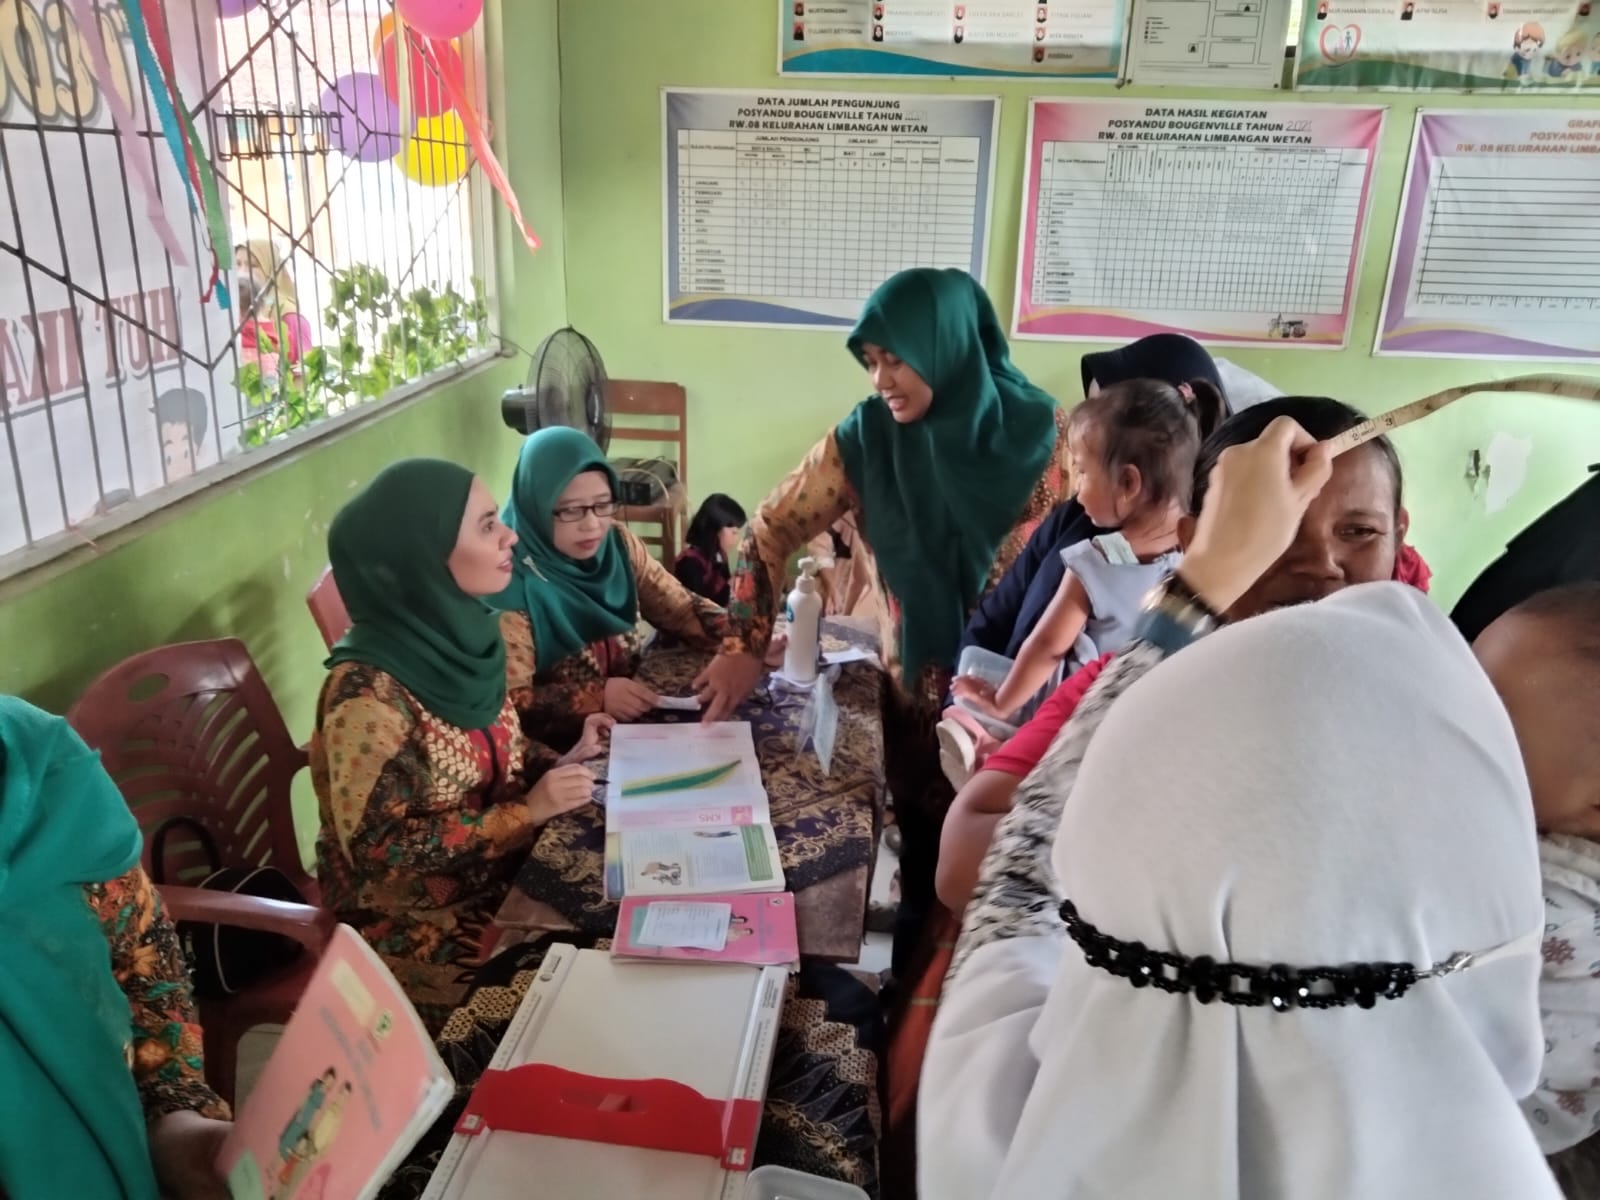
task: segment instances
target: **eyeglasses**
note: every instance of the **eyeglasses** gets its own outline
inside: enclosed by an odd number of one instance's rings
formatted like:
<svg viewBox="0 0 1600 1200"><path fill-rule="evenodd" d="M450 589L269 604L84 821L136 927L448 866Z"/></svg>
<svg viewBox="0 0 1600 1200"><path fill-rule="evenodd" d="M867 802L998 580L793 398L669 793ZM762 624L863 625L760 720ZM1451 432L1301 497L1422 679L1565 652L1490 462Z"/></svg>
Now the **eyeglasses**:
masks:
<svg viewBox="0 0 1600 1200"><path fill-rule="evenodd" d="M564 507L553 510L555 519L563 523L578 523L590 514L603 519L613 517L618 506L613 499L603 502L587 505L577 505Z"/></svg>

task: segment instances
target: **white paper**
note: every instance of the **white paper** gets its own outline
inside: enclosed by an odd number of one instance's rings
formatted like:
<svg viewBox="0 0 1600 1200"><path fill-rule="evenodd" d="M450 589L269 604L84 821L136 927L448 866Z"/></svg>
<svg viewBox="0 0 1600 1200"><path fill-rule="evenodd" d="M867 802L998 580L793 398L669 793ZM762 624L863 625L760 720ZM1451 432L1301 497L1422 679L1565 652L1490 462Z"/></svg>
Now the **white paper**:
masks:
<svg viewBox="0 0 1600 1200"><path fill-rule="evenodd" d="M687 895L746 891L782 885L781 874L775 870L778 849L769 824L751 828L752 839L748 844L744 829L634 830L621 836L624 894L676 894Z"/></svg>
<svg viewBox="0 0 1600 1200"><path fill-rule="evenodd" d="M692 696L682 697L658 696L655 706L656 709L667 711L698 712L702 708L698 698Z"/></svg>
<svg viewBox="0 0 1600 1200"><path fill-rule="evenodd" d="M878 656L875 652L861 647L850 646L840 650L823 652L821 656L823 663L829 666L834 666L857 662L879 662Z"/></svg>
<svg viewBox="0 0 1600 1200"><path fill-rule="evenodd" d="M1484 498L1486 512L1495 513L1504 509L1526 481L1528 460L1533 448L1533 439L1519 438L1501 431L1494 435L1483 457L1483 468L1488 477Z"/></svg>
<svg viewBox="0 0 1600 1200"><path fill-rule="evenodd" d="M694 948L717 953L725 948L731 917L731 905L723 903L673 902L659 902L646 905L644 921L636 941L638 945L667 948Z"/></svg>
<svg viewBox="0 0 1600 1200"><path fill-rule="evenodd" d="M1236 87L1270 89L1280 87L1285 68L1285 47L1288 26L1295 0L1134 0L1125 71L1130 83L1190 87Z"/></svg>

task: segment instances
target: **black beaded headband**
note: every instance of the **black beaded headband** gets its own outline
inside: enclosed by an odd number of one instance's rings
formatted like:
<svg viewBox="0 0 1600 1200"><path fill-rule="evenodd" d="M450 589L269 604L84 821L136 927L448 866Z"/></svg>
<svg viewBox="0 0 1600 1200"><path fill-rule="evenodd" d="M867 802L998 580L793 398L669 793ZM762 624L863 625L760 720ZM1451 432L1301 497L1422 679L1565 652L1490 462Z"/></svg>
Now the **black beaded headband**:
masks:
<svg viewBox="0 0 1600 1200"><path fill-rule="evenodd" d="M1342 966L1297 968L1281 964L1264 967L1215 960L1207 956L1191 957L1154 950L1139 942L1124 942L1106 935L1081 917L1070 899L1062 903L1060 912L1069 934L1090 966L1127 980L1136 988L1154 987L1171 993L1191 995L1203 1005L1217 1000L1240 1007L1268 1007L1280 1013L1299 1008L1323 1009L1353 1005L1371 1010L1379 999L1400 999L1417 982L1449 976L1486 962L1535 949L1541 936L1539 930L1487 951L1457 954L1423 970L1409 963L1355 963Z"/></svg>

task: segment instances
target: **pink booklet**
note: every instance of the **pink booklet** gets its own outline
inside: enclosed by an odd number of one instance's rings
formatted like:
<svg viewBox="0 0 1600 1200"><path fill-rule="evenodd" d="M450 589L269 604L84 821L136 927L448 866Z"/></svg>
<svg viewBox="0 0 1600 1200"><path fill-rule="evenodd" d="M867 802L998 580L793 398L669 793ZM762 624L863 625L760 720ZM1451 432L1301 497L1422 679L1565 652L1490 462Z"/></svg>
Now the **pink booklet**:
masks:
<svg viewBox="0 0 1600 1200"><path fill-rule="evenodd" d="M800 961L793 893L702 895L681 899L634 897L622 899L611 953L615 958L654 961L731 963L770 966L797 965Z"/></svg>
<svg viewBox="0 0 1600 1200"><path fill-rule="evenodd" d="M396 980L363 939L348 926L338 927L264 1071L241 1106L218 1160L234 1200L365 1200L373 1196L447 1104L454 1085L431 1040Z"/></svg>

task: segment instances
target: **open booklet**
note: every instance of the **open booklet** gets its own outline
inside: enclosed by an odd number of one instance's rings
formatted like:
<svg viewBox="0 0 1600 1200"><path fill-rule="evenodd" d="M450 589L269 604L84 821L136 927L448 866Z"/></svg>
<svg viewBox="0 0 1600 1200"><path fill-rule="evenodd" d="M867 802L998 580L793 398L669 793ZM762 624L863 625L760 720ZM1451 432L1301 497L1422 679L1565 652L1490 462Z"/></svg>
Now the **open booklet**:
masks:
<svg viewBox="0 0 1600 1200"><path fill-rule="evenodd" d="M240 1108L217 1161L234 1200L366 1200L373 1197L449 1101L455 1086L427 1033L396 980L363 939L347 925L338 927L263 1073Z"/></svg>
<svg viewBox="0 0 1600 1200"><path fill-rule="evenodd" d="M749 723L731 722L712 724L620 725L612 729L606 801L606 893L612 900L631 895L694 895L710 893L781 891L785 882Z"/></svg>

